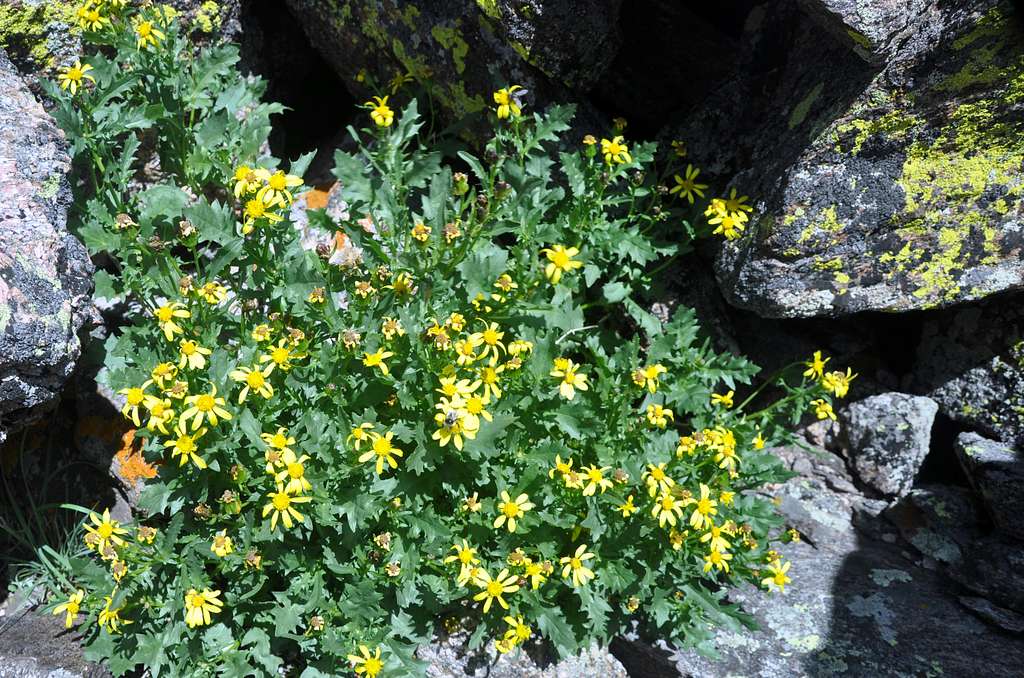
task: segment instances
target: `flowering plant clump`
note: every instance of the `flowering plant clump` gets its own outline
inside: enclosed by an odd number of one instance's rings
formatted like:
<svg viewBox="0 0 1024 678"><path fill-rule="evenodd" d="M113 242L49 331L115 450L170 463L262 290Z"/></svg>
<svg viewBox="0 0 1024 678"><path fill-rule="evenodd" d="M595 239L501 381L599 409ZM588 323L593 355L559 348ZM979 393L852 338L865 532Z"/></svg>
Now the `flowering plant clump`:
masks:
<svg viewBox="0 0 1024 678"><path fill-rule="evenodd" d="M438 620L470 630L472 646L490 643L502 654L543 638L565 656L640 624L647 632L711 653L711 626L748 627L751 619L724 600L726 585L744 582L783 591L791 571L770 546L785 530L758 488L787 476L768 447L790 439L786 425L844 395L854 374L827 370L820 354L792 374L781 399L766 403L749 384L757 369L744 359L713 352L684 308L665 322L644 309L642 294L684 238L653 239L675 212L656 183L652 144L629 144L622 135L564 143L571 108L529 114L521 87L498 89L490 116L495 131L479 157L463 150L445 158L422 132L416 101L395 93L366 102L364 130L349 129L358 151L335 153L336 188L325 210L303 207L304 156L286 168L262 151L275 105L260 103L261 85L236 76L237 51L221 46L194 55L169 9L89 2L86 37L105 48L73 65L77 87L50 86L84 176L77 198L79 233L94 253L105 252L111 265L96 277L98 295L127 298L136 308L131 324L107 340L104 380L121 395L149 466L133 525L87 511L83 551L60 564L53 611L83 631L91 658L103 658L116 675L144 665L154 675L416 675L425 670L414 650L431 639ZM131 191L145 142L158 158L157 180ZM689 171L676 192L690 200L704 188ZM723 202L724 218L747 209L734 195Z"/></svg>

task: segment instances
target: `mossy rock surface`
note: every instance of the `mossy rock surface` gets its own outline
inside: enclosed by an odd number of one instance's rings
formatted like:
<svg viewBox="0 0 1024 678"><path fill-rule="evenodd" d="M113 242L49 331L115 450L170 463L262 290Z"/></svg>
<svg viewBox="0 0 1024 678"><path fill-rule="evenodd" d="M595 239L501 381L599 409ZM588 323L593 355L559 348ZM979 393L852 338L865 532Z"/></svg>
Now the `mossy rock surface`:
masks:
<svg viewBox="0 0 1024 678"><path fill-rule="evenodd" d="M875 75L864 90L847 104L835 95L833 82L825 81L816 89L807 84L807 98L793 102L788 126L802 148L782 170L762 181L752 176L750 190L760 189L765 209L745 240L724 249L717 263L718 277L730 301L766 316L793 317L839 315L868 310L891 312L941 307L1024 286L1024 21L1009 2L982 2L966 8L953 3L944 18L942 37L919 51L897 58Z"/></svg>

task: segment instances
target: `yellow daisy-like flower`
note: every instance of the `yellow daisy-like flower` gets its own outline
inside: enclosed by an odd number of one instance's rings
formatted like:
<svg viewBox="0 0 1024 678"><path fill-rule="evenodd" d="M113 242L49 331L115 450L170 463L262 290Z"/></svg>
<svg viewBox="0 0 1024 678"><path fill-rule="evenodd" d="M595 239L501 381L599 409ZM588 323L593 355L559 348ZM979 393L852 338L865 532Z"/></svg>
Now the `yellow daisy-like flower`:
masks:
<svg viewBox="0 0 1024 678"><path fill-rule="evenodd" d="M246 165L242 165L235 169L232 179L234 183L233 192L236 198L241 198L243 194L251 193L259 189L260 183L256 171Z"/></svg>
<svg viewBox="0 0 1024 678"><path fill-rule="evenodd" d="M506 633L506 637L510 637L510 639L514 639L516 643L520 644L527 640L531 637L532 633L531 627L525 623L524 618L520 615L516 617L508 616L502 618L510 627Z"/></svg>
<svg viewBox="0 0 1024 678"><path fill-rule="evenodd" d="M146 428L150 431L158 431L164 435L168 435L167 425L171 423L175 417L175 413L172 407L172 401L168 398L163 398L150 395L146 395L142 405L149 411L149 417Z"/></svg>
<svg viewBox="0 0 1024 678"><path fill-rule="evenodd" d="M454 544L450 550L455 551L454 555L446 556L443 561L446 564L458 562L460 566L460 571L456 580L459 585L465 585L473 578L473 574L480 561L476 556L477 550L471 546L467 540L463 539L461 544Z"/></svg>
<svg viewBox="0 0 1024 678"><path fill-rule="evenodd" d="M178 364L179 369L184 369L186 368L200 370L205 368L206 364L206 357L212 353L211 349L205 348L201 346L195 341L182 339L179 344L180 350L180 356Z"/></svg>
<svg viewBox="0 0 1024 678"><path fill-rule="evenodd" d="M705 573L710 572L713 567L718 571L725 571L727 574L730 570L729 561L733 558L732 554L720 551L712 550L705 557L705 563L703 570Z"/></svg>
<svg viewBox="0 0 1024 678"><path fill-rule="evenodd" d="M191 588L185 595L185 624L190 628L211 624L211 615L220 613L223 608L223 602L219 599L221 592L217 590L205 589L201 592Z"/></svg>
<svg viewBox="0 0 1024 678"><path fill-rule="evenodd" d="M290 344L287 338L281 338L276 346L272 347L269 352L262 354L259 358L259 362L268 364L271 369L279 368L285 372L291 369L293 360L298 360L306 357L306 354L296 351Z"/></svg>
<svg viewBox="0 0 1024 678"><path fill-rule="evenodd" d="M145 390L153 381L148 380L139 387L130 387L119 390L118 393L126 397L126 401L121 410L123 416L133 422L136 427L141 427L140 408L144 403L146 396Z"/></svg>
<svg viewBox="0 0 1024 678"><path fill-rule="evenodd" d="M370 449L358 458L359 463L366 463L376 458L376 473L379 475L383 473L385 463L393 469L397 468L398 465L396 459L403 457L403 452L392 444L393 432L388 431L384 436L374 434L373 442Z"/></svg>
<svg viewBox="0 0 1024 678"><path fill-rule="evenodd" d="M472 598L477 601L484 601L483 612L487 613L495 600L505 610L510 609L504 598L505 594L513 593L519 590L518 579L515 575L510 575L508 569L501 570L497 576L492 578L487 571L480 569L474 580L474 584L483 589Z"/></svg>
<svg viewBox="0 0 1024 678"><path fill-rule="evenodd" d="M845 374L839 371L833 371L824 374L821 382L823 387L837 397L842 398L846 396L849 390L850 384L858 375L853 373L848 367Z"/></svg>
<svg viewBox="0 0 1024 678"><path fill-rule="evenodd" d="M270 399L274 394L274 390L268 380L273 370L273 366L268 364L261 370L257 364L251 367L241 366L229 373L230 378L237 382L246 384L239 393L238 404L244 403L250 392L256 393L265 399Z"/></svg>
<svg viewBox="0 0 1024 678"><path fill-rule="evenodd" d="M219 304L227 298L228 289L225 286L217 282L208 282L196 290L197 295L209 304L214 305Z"/></svg>
<svg viewBox="0 0 1024 678"><path fill-rule="evenodd" d="M441 410L435 414L435 421L439 428L432 435L432 439L437 441L441 447L447 446L449 442L453 443L457 450L462 451L464 444L463 439L474 440L477 434L479 425L479 420L467 416L467 412L464 408L464 401L457 398L450 400L443 397L437 407Z"/></svg>
<svg viewBox="0 0 1024 678"><path fill-rule="evenodd" d="M761 584L771 590L777 589L781 592L785 592L785 585L791 582L790 578L787 574L792 564L788 561L783 563L781 559L775 561L768 566L769 576L761 580Z"/></svg>
<svg viewBox="0 0 1024 678"><path fill-rule="evenodd" d="M579 373L580 365L575 364L571 359L561 359L562 363L556 358L554 365L554 369L549 372L550 376L560 378L559 392L562 397L570 401L574 399L576 390L587 391L589 388L586 375Z"/></svg>
<svg viewBox="0 0 1024 678"><path fill-rule="evenodd" d="M405 335L406 332L399 319L388 317L384 317L382 320L381 332L387 341L391 341L396 336L400 337Z"/></svg>
<svg viewBox="0 0 1024 678"><path fill-rule="evenodd" d="M384 663L381 659L382 652L380 647L375 648L375 653L371 653L368 647L364 645L359 646L360 655L352 654L347 656L348 661L352 664L354 671L360 675L366 674L367 678L375 678L383 668Z"/></svg>
<svg viewBox="0 0 1024 678"><path fill-rule="evenodd" d="M232 419L231 413L224 409L225 399L217 396L217 388L213 385L210 392L186 397L185 402L188 407L181 413L181 419L186 421L191 418L191 431L197 431L206 420L213 426L217 425L220 419L228 420Z"/></svg>
<svg viewBox="0 0 1024 678"><path fill-rule="evenodd" d="M605 138L601 138L601 153L603 154L606 164L620 164L632 162L632 157L629 152L627 144L624 141L622 136L618 135L609 140Z"/></svg>
<svg viewBox="0 0 1024 678"><path fill-rule="evenodd" d="M712 523L711 517L717 514L717 501L710 498L710 489L706 484L700 483L700 494L698 499L689 499L690 503L694 503L695 506L690 518L689 523L693 528L700 530L708 528Z"/></svg>
<svg viewBox="0 0 1024 678"><path fill-rule="evenodd" d="M133 23L135 32L137 37L137 48L144 49L150 46L156 47L166 36L162 31L155 27L151 21L136 19Z"/></svg>
<svg viewBox="0 0 1024 678"><path fill-rule="evenodd" d="M312 498L308 496L288 494L281 483L277 483L276 491L267 494L271 501L263 507L262 518L271 517L270 531L276 530L279 518L285 529L292 529L293 521L301 523L306 519L293 505L310 502Z"/></svg>
<svg viewBox="0 0 1024 678"><path fill-rule="evenodd" d="M626 502L616 507L616 510L620 512L623 518L627 518L631 515L639 510L634 504L634 499L633 495L629 495Z"/></svg>
<svg viewBox="0 0 1024 678"><path fill-rule="evenodd" d="M120 612L124 606L112 609L113 599L113 595L105 597L105 603L104 607L100 612L97 619L98 625L109 633L113 634L119 631L120 626L134 623L130 621L121 619Z"/></svg>
<svg viewBox="0 0 1024 678"><path fill-rule="evenodd" d="M810 402L810 404L815 408L815 413L818 420L823 420L827 419L836 420L837 417L830 402L823 399L817 399Z"/></svg>
<svg viewBox="0 0 1024 678"><path fill-rule="evenodd" d="M197 452L197 441L206 433L207 429L203 428L192 434L187 433L183 421L180 419L174 430L176 438L165 442L163 447L171 449L171 457L180 456L179 465L183 466L190 461L196 465L201 470L207 468L207 464Z"/></svg>
<svg viewBox="0 0 1024 678"><path fill-rule="evenodd" d="M659 404L649 404L647 407L646 416L649 424L660 429L665 429L669 420L674 420L674 414L672 410L664 407Z"/></svg>
<svg viewBox="0 0 1024 678"><path fill-rule="evenodd" d="M731 390L724 394L711 394L711 403L714 405L718 405L727 409L732 408L734 404L733 400L734 392L735 391Z"/></svg>
<svg viewBox="0 0 1024 678"><path fill-rule="evenodd" d="M119 547L124 545L123 535L127 535L128 531L121 528L119 522L110 518L109 509L105 509L102 517L93 512L89 513L89 520L92 524L88 522L82 523L86 532L95 536L95 543L97 552L102 553L109 546Z"/></svg>
<svg viewBox="0 0 1024 678"><path fill-rule="evenodd" d="M535 504L531 503L527 494L523 492L513 500L507 491L501 491L501 502L498 503L499 516L494 520L493 527L498 530L504 525L509 532L516 532L517 520L521 519L527 512L535 507Z"/></svg>
<svg viewBox="0 0 1024 678"><path fill-rule="evenodd" d="M661 463L657 465L648 464L647 469L643 474L643 478L648 488L648 493L652 497L659 493L670 493L672 488L675 484L674 480L665 472L665 463Z"/></svg>
<svg viewBox="0 0 1024 678"><path fill-rule="evenodd" d="M372 439L376 436L373 432L374 424L365 422L359 424L351 429L350 434L347 438L347 442L351 443L356 451L360 451L360 446L365 442Z"/></svg>
<svg viewBox="0 0 1024 678"><path fill-rule="evenodd" d="M283 469L275 475L275 481L279 483L285 483L285 491L294 495L312 490L312 485L305 476L305 463L311 458L307 455L297 456L292 449L284 449L280 459Z"/></svg>
<svg viewBox="0 0 1024 678"><path fill-rule="evenodd" d="M380 349L373 353L364 352L363 365L369 367L377 367L384 376L389 376L389 369L387 365L384 361L388 358L394 356L393 352Z"/></svg>
<svg viewBox="0 0 1024 678"><path fill-rule="evenodd" d="M431 233L432 229L421 222L415 224L411 231L411 235L418 243L423 244L427 242Z"/></svg>
<svg viewBox="0 0 1024 678"><path fill-rule="evenodd" d="M83 590L78 590L68 598L67 601L54 608L52 614L55 615L65 614L65 628L70 629L73 625L77 617L80 607L85 595Z"/></svg>
<svg viewBox="0 0 1024 678"><path fill-rule="evenodd" d="M580 467L586 484L582 492L583 496L593 496L599 489L602 494L614 485L610 479L604 477L604 473L610 470L610 467L603 467L599 468L595 465Z"/></svg>
<svg viewBox="0 0 1024 678"><path fill-rule="evenodd" d="M260 169L255 171L256 177L263 182L263 186L257 191L256 197L267 205L277 205L287 208L293 201L293 196L289 189L303 185L302 178L279 170L271 174L268 170Z"/></svg>
<svg viewBox="0 0 1024 678"><path fill-rule="evenodd" d="M372 100L365 102L364 105L370 107L370 116L374 123L379 127L388 127L393 123L394 117L394 112L387 104L389 96L382 97L374 96Z"/></svg>
<svg viewBox="0 0 1024 678"><path fill-rule="evenodd" d="M493 99L495 104L497 104L496 113L499 120L521 116L521 108L517 99L515 92L522 90L522 86L514 85L508 88L501 88L493 93Z"/></svg>
<svg viewBox="0 0 1024 678"><path fill-rule="evenodd" d="M233 540L227 534L226 530L222 530L216 533L212 542L210 550L219 558L223 558L233 552Z"/></svg>
<svg viewBox="0 0 1024 678"><path fill-rule="evenodd" d="M259 437L271 448L283 451L291 446L296 444L296 439L288 433L287 429L283 427L279 427L273 434L269 433L261 433Z"/></svg>
<svg viewBox="0 0 1024 678"><path fill-rule="evenodd" d="M177 376L178 370L177 366L173 363L167 362L163 362L156 365L151 371L151 380L161 389L166 389L166 381L171 381Z"/></svg>
<svg viewBox="0 0 1024 678"><path fill-rule="evenodd" d="M573 587L585 586L588 582L594 579L595 575L593 571L585 565L586 561L595 558L594 554L587 551L587 544L581 544L572 556L568 556L560 558L560 563L562 566L562 576L563 578L572 580Z"/></svg>
<svg viewBox="0 0 1024 678"><path fill-rule="evenodd" d="M714 551L725 551L731 547L731 543L722 534L727 534L724 528L711 524L707 532L700 537L700 543L707 543L710 549Z"/></svg>
<svg viewBox="0 0 1024 678"><path fill-rule="evenodd" d="M669 493L663 493L656 499L651 512L652 517L657 518L659 522L659 526L663 527L667 524L673 527L677 524L677 519L682 518L683 503L679 500Z"/></svg>
<svg viewBox="0 0 1024 678"><path fill-rule="evenodd" d="M633 383L642 388L646 387L648 391L652 394L656 392L660 384L659 377L663 374L667 373L667 369L662 364L654 364L638 368L632 372Z"/></svg>
<svg viewBox="0 0 1024 678"><path fill-rule="evenodd" d="M86 2L77 10L77 20L80 27L87 30L96 31L102 29L104 25L110 24L110 19L102 15L98 8L91 6L91 3Z"/></svg>
<svg viewBox="0 0 1024 678"><path fill-rule="evenodd" d="M826 365L832 358L822 358L822 351L819 350L814 352L811 360L804 363L807 368L803 373L804 377L821 379L824 375L824 369Z"/></svg>
<svg viewBox="0 0 1024 678"><path fill-rule="evenodd" d="M484 402L490 402L491 397L499 400L502 396L502 392L500 386L500 375L505 369L505 365L500 366L482 366L478 374L480 383L483 389ZM511 353L514 342L513 342L508 346Z"/></svg>
<svg viewBox="0 0 1024 678"><path fill-rule="evenodd" d="M58 80L62 89L70 91L73 97L81 86L82 87L85 80L95 83L95 79L87 73L94 68L91 65L82 63L77 60L74 64L64 69L58 76Z"/></svg>
<svg viewBox="0 0 1024 678"><path fill-rule="evenodd" d="M549 248L544 248L540 251L547 258L549 263L545 267L545 277L553 284L559 284L563 274L579 268L583 266L583 262L574 259L581 251L575 247L567 247L556 244Z"/></svg>
<svg viewBox="0 0 1024 678"><path fill-rule="evenodd" d="M695 202L695 197L704 197L703 191L709 186L706 184L698 183L696 180L699 174L699 170L688 164L685 173L685 178L678 175L674 175L676 185L670 189L670 194L678 194L687 199L691 205Z"/></svg>
<svg viewBox="0 0 1024 678"><path fill-rule="evenodd" d="M745 224L746 218L742 213L732 213L728 214L719 214L709 219L709 224L717 226L712 234L722 234L726 239L731 241L740 238L746 228Z"/></svg>
<svg viewBox="0 0 1024 678"><path fill-rule="evenodd" d="M483 331L470 334L469 341L478 346L483 347L478 357L482 359L491 356L490 364L495 365L501 352L507 352L506 348L502 341L505 333L500 330L500 326L493 322L489 324L485 324Z"/></svg>

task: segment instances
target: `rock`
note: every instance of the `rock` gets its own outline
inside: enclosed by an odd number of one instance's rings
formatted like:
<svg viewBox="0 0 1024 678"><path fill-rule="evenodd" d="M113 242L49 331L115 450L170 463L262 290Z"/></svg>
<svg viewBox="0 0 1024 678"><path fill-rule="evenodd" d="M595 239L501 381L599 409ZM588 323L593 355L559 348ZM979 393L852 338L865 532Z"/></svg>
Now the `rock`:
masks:
<svg viewBox="0 0 1024 678"><path fill-rule="evenodd" d="M83 245L66 230L67 211L71 198L67 177L70 163L63 135L22 83L9 59L0 51L0 135L0 442L14 425L25 423L43 408L54 404L66 380L70 377L81 350L78 334L93 313L90 300L93 266Z"/></svg>
<svg viewBox="0 0 1024 678"><path fill-rule="evenodd" d="M1024 616L997 606L984 598L962 596L958 599L962 605L986 621L1014 633L1024 633Z"/></svg>
<svg viewBox="0 0 1024 678"><path fill-rule="evenodd" d="M430 678L461 678L466 676L494 678L575 678L579 676L599 676L603 678L628 678L628 674L616 658L605 649L596 646L583 652L578 656L557 661L543 645L530 644L525 648L521 647L508 654L500 655L493 648L492 644L471 652L467 646L469 635L465 630L449 635L441 631L432 643L417 650L417 657L429 663L427 674Z"/></svg>
<svg viewBox="0 0 1024 678"><path fill-rule="evenodd" d="M729 302L767 317L835 316L870 310L893 312L945 306L1024 286L1024 114L1024 29L1017 10L1007 0L962 1L946 2L928 14L927 25L942 38L901 53L877 73L865 64L859 69L834 51L824 52L821 37L791 21L777 18L809 44L793 41L767 104L753 96L731 96L761 118L752 128L743 120L712 127L703 124L683 126L690 136L739 137L733 156L748 169L735 176L734 184L760 200L760 216L748 225L747 236L723 247L716 261L716 273ZM815 69L800 68L801 63L818 63ZM828 6L853 5L837 0Z"/></svg>
<svg viewBox="0 0 1024 678"><path fill-rule="evenodd" d="M941 311L924 324L910 383L911 388L934 399L946 416L1004 444L1024 449L1024 307L1021 295L1012 295L961 309Z"/></svg>
<svg viewBox="0 0 1024 678"><path fill-rule="evenodd" d="M975 508L972 495L968 489L946 485L926 485L912 490L905 496L884 511L883 516L924 559L918 563L929 569L941 569L948 566L959 566L964 560L964 555L982 535L980 527L980 514Z"/></svg>
<svg viewBox="0 0 1024 678"><path fill-rule="evenodd" d="M1020 543L997 535L993 535L976 540L972 543L962 559L949 569L950 576L968 590L991 601L996 605L1024 615L1024 550Z"/></svg>
<svg viewBox="0 0 1024 678"><path fill-rule="evenodd" d="M870 63L880 63L907 49L907 42L921 42L920 32L934 27L935 22L927 20L937 4L934 0L909 0L902 2L894 2L883 0L801 0L802 6L839 40Z"/></svg>
<svg viewBox="0 0 1024 678"><path fill-rule="evenodd" d="M1020 521L1024 511L1024 461L1019 453L973 433L961 433L957 438L956 453L972 485L979 495L997 527L1014 537L1024 540L1024 526Z"/></svg>
<svg viewBox="0 0 1024 678"><path fill-rule="evenodd" d="M616 52L619 39L617 20L620 0L546 2L498 0L456 3L435 0L413 3L380 3L373 0L288 0L288 6L302 24L310 40L353 91L362 98L388 94L391 79L408 73L421 83L449 114L459 115L492 107L491 92L505 84L518 84L530 90L529 101L567 100L566 89L586 90L595 84Z"/></svg>
<svg viewBox="0 0 1024 678"><path fill-rule="evenodd" d="M85 661L82 650L78 643L79 637L73 632L67 632L60 618L46 614L34 607L37 603L38 594L33 593L29 600L25 600L18 594L0 604L0 678L110 678L110 673L104 667Z"/></svg>
<svg viewBox="0 0 1024 678"><path fill-rule="evenodd" d="M751 588L730 591L730 599L741 604L756 618L761 630L751 633L714 632L721 661L709 660L692 652L672 649L667 652L637 639L616 641L611 648L630 674L654 678L670 677L721 678L740 675L764 678L788 678L792 676L881 676L972 675L983 660L986 676L1015 677L1024 658L1024 641L1008 636L962 609L956 586L939 572L921 568L905 557L906 547L895 539L870 539L853 527L849 511L860 504L859 497L830 489L824 480L836 465L823 450L807 458L814 472L790 480L776 493L784 499L780 507L789 520L817 520L822 524L814 530L832 538L783 545L780 550L792 564L790 575L793 580L784 594L770 594ZM872 532L887 534L886 522L879 520ZM798 504L803 508L795 515L786 507ZM966 638L971 639L969 651L963 647Z"/></svg>
<svg viewBox="0 0 1024 678"><path fill-rule="evenodd" d="M909 491L929 449L931 428L939 406L929 398L898 393L885 393L848 404L842 411L842 425L850 468L861 483L880 495L891 498L902 496Z"/></svg>

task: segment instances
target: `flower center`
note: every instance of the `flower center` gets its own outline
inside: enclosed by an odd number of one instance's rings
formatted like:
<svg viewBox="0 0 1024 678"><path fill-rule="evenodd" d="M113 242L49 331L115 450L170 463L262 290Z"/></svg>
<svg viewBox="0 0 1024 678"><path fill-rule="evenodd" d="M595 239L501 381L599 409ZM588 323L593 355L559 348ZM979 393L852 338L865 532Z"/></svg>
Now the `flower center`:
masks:
<svg viewBox="0 0 1024 678"><path fill-rule="evenodd" d="M288 471L291 478L297 479L302 478L304 474L304 468L302 464L298 462L288 465Z"/></svg>
<svg viewBox="0 0 1024 678"><path fill-rule="evenodd" d="M282 492L274 495L272 499L272 503L275 509L279 511L285 511L290 505L291 501L290 496Z"/></svg>
<svg viewBox="0 0 1024 678"><path fill-rule="evenodd" d="M252 371L247 375L246 380L247 385L252 388L257 389L263 386L265 382L265 380L261 372L257 371Z"/></svg>
<svg viewBox="0 0 1024 678"><path fill-rule="evenodd" d="M196 406L200 411L207 412L211 411L215 406L215 399L209 394L201 394L196 402Z"/></svg>
<svg viewBox="0 0 1024 678"><path fill-rule="evenodd" d="M487 594L493 597L499 596L504 592L504 588L502 584L496 580L493 580L487 584Z"/></svg>
<svg viewBox="0 0 1024 678"><path fill-rule="evenodd" d="M128 404L134 406L139 404L143 401L144 397L143 392L141 388L130 388L127 394L127 398Z"/></svg>
<svg viewBox="0 0 1024 678"><path fill-rule="evenodd" d="M514 503L511 502L503 504L502 511L507 517L512 518L516 517L521 514L519 506Z"/></svg>
<svg viewBox="0 0 1024 678"><path fill-rule="evenodd" d="M273 350L271 354L272 359L275 363L279 364L283 364L287 361L289 357L289 353L288 349L282 347L278 347Z"/></svg>

